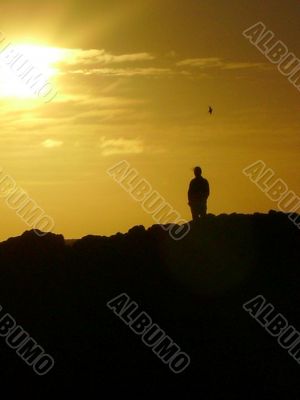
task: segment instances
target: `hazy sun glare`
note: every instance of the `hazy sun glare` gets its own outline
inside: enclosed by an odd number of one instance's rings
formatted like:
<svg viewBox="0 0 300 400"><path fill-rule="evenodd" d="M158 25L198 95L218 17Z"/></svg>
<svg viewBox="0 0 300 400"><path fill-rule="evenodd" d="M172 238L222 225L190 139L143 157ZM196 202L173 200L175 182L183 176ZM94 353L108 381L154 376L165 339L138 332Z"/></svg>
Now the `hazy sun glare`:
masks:
<svg viewBox="0 0 300 400"><path fill-rule="evenodd" d="M24 70L30 66L34 67L35 74L41 73L43 81L50 81L59 71L53 66L58 62L65 58L66 54L65 50L58 48L28 44L16 44L12 46L16 55L22 56L22 62L20 62L20 69L23 62L27 61L26 67L24 67ZM30 86L31 85L26 85L26 79L22 81L22 80L12 68L4 62L0 55L0 69L1 73L0 78L0 97L29 98L35 98L36 96Z"/></svg>

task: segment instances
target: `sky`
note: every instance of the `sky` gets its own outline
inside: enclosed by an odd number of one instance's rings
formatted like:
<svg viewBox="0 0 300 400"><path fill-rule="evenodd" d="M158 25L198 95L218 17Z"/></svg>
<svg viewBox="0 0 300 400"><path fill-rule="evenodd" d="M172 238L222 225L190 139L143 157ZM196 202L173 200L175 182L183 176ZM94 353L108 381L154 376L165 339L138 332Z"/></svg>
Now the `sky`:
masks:
<svg viewBox="0 0 300 400"><path fill-rule="evenodd" d="M55 221L53 232L62 234L67 238L78 238L88 234L105 235L124 232L136 225L152 226L155 221L106 171L123 160L144 179L186 220L191 220L187 199L187 191L195 165L200 165L210 184L211 194L208 203L208 212L213 214L267 212L278 207L241 172L257 160L261 160L300 197L299 149L300 145L300 93L256 47L243 35L243 31L260 21L300 59L299 29L300 3L295 0L280 1L242 0L174 0L20 1L1 2L0 51L9 43L46 77L57 95L47 104L33 93L0 58L0 167ZM1 231L0 241L18 235L30 228L7 204L1 194L0 199ZM210 105L215 109L212 115L207 112Z"/></svg>

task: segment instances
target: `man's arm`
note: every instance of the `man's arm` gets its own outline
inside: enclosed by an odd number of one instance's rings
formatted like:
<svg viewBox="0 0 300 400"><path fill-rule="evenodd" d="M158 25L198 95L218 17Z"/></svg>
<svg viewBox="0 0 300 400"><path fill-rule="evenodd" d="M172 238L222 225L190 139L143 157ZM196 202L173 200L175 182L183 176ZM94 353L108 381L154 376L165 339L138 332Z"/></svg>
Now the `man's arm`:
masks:
<svg viewBox="0 0 300 400"><path fill-rule="evenodd" d="M206 180L207 185L206 196L208 198L210 194L210 187L208 181Z"/></svg>
<svg viewBox="0 0 300 400"><path fill-rule="evenodd" d="M192 191L192 180L189 185L188 194L188 204L190 204L191 197Z"/></svg>

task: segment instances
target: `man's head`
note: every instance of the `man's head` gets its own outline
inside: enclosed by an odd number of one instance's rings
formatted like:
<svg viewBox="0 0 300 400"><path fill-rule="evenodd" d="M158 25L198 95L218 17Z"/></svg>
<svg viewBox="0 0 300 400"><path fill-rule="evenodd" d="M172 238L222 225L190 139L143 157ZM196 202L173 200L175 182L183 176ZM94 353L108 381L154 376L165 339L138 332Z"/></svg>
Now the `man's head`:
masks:
<svg viewBox="0 0 300 400"><path fill-rule="evenodd" d="M194 169L194 173L195 177L201 177L202 173L202 169L198 166L197 165Z"/></svg>

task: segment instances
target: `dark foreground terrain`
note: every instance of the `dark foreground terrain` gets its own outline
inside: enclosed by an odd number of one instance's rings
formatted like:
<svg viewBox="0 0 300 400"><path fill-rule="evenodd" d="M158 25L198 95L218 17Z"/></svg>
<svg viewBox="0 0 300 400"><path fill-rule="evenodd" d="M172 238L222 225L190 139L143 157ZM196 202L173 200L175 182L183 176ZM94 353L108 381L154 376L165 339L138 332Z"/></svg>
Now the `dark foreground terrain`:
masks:
<svg viewBox="0 0 300 400"><path fill-rule="evenodd" d="M241 399L299 399L300 366L255 319L243 310L243 304L257 295L261 295L296 328L300 331L299 304L300 272L299 268L300 232L284 214L272 212L268 214L209 216L192 227L191 231L182 241L175 241L158 225L145 230L142 226L133 227L127 234L117 234L111 237L88 236L66 245L63 236L51 234L39 237L30 231L0 244L0 303L3 308L2 314L8 313L54 358L55 364L48 374L39 377L5 342L5 337L0 338L0 366L1 386L13 382L13 386L46 393L54 390L59 395L67 395L74 391L86 393L84 398L123 395L135 398L137 394L153 393L157 396L212 399L236 398ZM145 311L152 319L192 359L190 364L181 374L174 374L128 326L106 306L107 302L123 292L138 304L139 312Z"/></svg>

